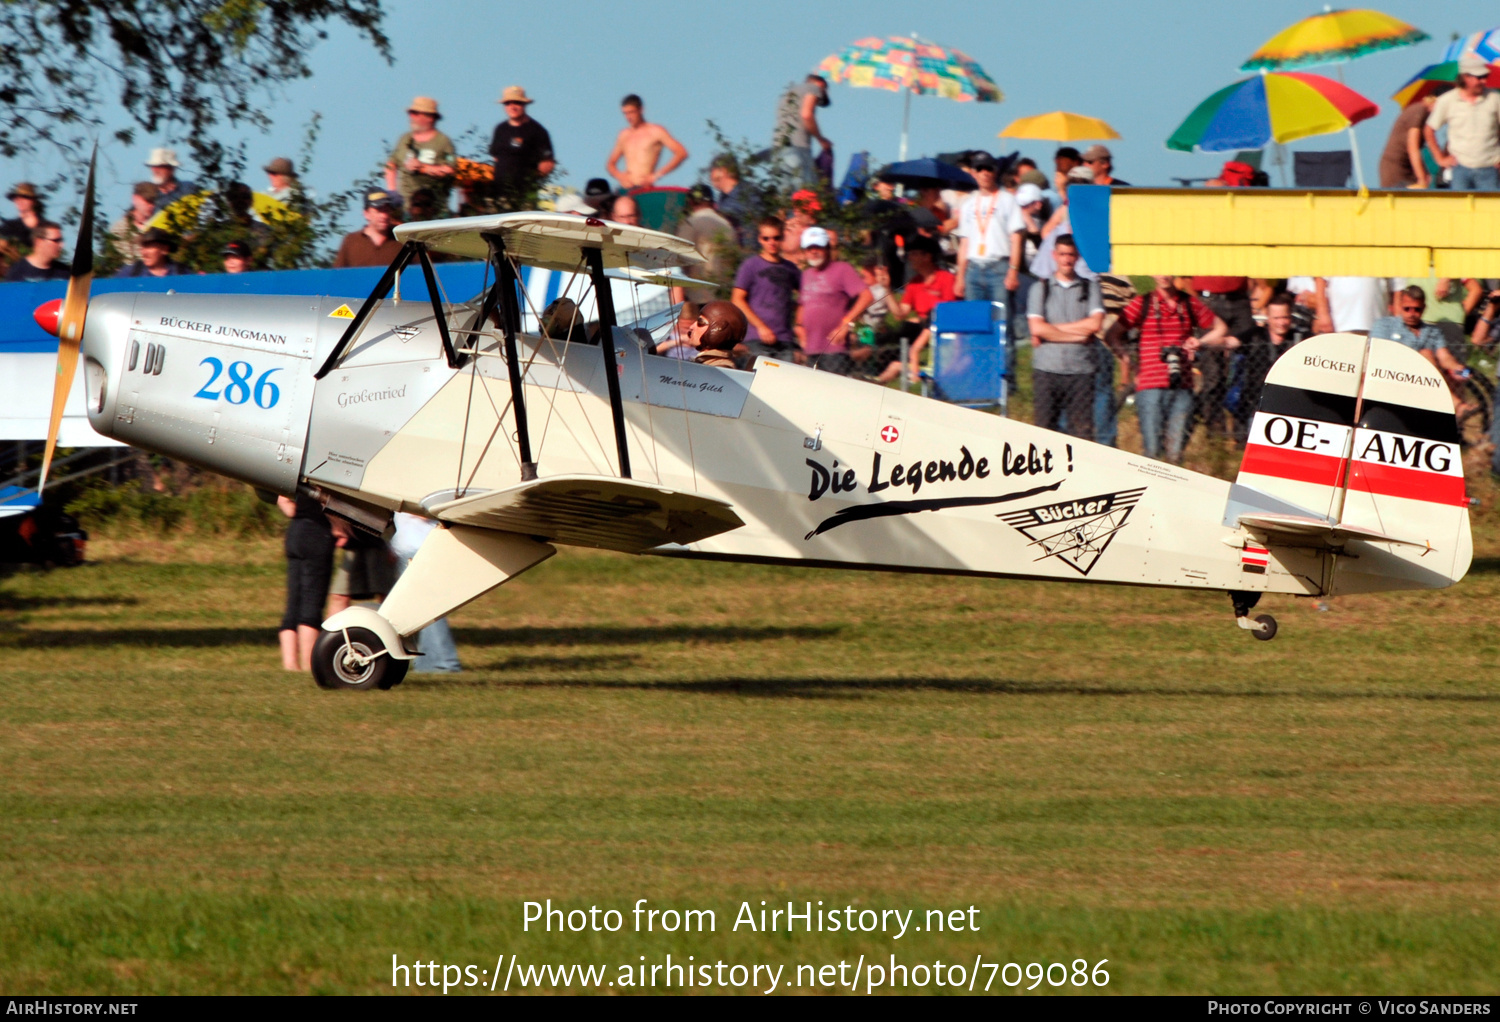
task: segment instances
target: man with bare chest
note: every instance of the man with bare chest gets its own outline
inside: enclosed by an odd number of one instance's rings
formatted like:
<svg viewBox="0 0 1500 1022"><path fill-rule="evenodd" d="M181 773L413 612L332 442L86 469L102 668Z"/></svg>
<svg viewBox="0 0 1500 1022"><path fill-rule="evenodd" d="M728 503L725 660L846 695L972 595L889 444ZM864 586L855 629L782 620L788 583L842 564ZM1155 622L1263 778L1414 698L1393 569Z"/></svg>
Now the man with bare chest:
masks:
<svg viewBox="0 0 1500 1022"><path fill-rule="evenodd" d="M643 102L638 95L630 94L622 100L621 107L628 126L620 132L607 162L607 170L625 189L651 186L677 168L688 157L687 149L662 126L645 120L643 110ZM659 172L656 167L664 147L671 152L671 158ZM623 170L618 166L623 158Z"/></svg>

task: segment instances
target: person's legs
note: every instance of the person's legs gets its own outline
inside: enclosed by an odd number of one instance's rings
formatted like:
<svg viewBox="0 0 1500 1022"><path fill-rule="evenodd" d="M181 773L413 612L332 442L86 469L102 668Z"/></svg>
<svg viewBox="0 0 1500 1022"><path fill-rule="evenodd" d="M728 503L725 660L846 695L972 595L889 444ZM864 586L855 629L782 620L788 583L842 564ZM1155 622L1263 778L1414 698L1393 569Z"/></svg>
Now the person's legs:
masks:
<svg viewBox="0 0 1500 1022"><path fill-rule="evenodd" d="M413 664L413 670L419 673L455 673L462 670L452 633L446 618L440 618L420 631L418 637L419 656Z"/></svg>
<svg viewBox="0 0 1500 1022"><path fill-rule="evenodd" d="M1094 386L1093 417L1095 442L1112 447L1116 445L1118 426L1118 418L1114 397L1114 387L1115 365L1113 357L1100 345L1096 351L1098 366L1093 377Z"/></svg>
<svg viewBox="0 0 1500 1022"><path fill-rule="evenodd" d="M1200 349L1194 362L1201 372L1201 388L1196 396L1194 412L1204 422L1209 439L1223 438L1225 434L1225 417L1223 401L1227 384L1225 355L1219 351Z"/></svg>
<svg viewBox="0 0 1500 1022"><path fill-rule="evenodd" d="M298 634L296 628L288 629L283 628L278 633L282 662L284 670L293 671L299 670L298 642Z"/></svg>
<svg viewBox="0 0 1500 1022"><path fill-rule="evenodd" d="M1094 393L1094 374L1084 373L1069 375L1062 377L1066 394L1064 403L1069 424L1068 434L1083 440L1092 440L1094 436L1093 405Z"/></svg>
<svg viewBox="0 0 1500 1022"><path fill-rule="evenodd" d="M1048 430L1057 430L1059 426L1059 414L1063 407L1066 382L1067 378L1045 371L1033 370L1033 421L1035 425Z"/></svg>
<svg viewBox="0 0 1500 1022"><path fill-rule="evenodd" d="M1187 438L1187 427L1193 407L1194 394L1185 388L1161 392L1167 395L1166 402L1165 445L1167 460L1174 464L1180 464Z"/></svg>
<svg viewBox="0 0 1500 1022"><path fill-rule="evenodd" d="M453 673L461 670L455 643L449 626L445 617L438 619L420 631L417 637L418 656L412 663L411 668L414 673ZM395 562L395 575L398 580L410 564L409 559L398 557Z"/></svg>
<svg viewBox="0 0 1500 1022"><path fill-rule="evenodd" d="M1491 191L1497 189L1496 169L1492 167L1484 168L1473 168L1457 165L1452 168L1451 189L1455 191Z"/></svg>
<svg viewBox="0 0 1500 1022"><path fill-rule="evenodd" d="M1150 458L1159 460L1161 453L1164 397L1170 392L1163 389L1138 390L1134 398L1142 440L1143 453Z"/></svg>
<svg viewBox="0 0 1500 1022"><path fill-rule="evenodd" d="M299 625L297 630L299 669L304 672L311 671L311 658L314 647L321 633L321 628L307 625Z"/></svg>

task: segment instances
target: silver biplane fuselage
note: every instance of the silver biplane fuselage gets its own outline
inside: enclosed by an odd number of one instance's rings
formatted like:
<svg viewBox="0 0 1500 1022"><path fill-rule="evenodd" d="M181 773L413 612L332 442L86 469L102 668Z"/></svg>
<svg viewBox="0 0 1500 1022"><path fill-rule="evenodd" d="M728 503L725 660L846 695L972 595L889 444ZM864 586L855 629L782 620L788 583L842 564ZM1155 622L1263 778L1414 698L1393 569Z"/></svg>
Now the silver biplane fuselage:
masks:
<svg viewBox="0 0 1500 1022"><path fill-rule="evenodd" d="M404 641L432 620L551 555L554 543L720 559L1211 589L1235 592L1242 625L1254 596L1266 592L1310 595L1447 585L1463 575L1470 559L1466 510L1414 537L1278 528L1267 516L1306 507L1266 499L1266 493L1010 420L763 357L752 371L718 369L651 354L620 329L604 335L611 343L570 343L522 333L504 272L485 307L371 299L364 306L339 298L108 294L90 302L82 350L90 421L100 433L282 493L312 492L333 512L379 531L399 509L443 522L380 609L354 608L324 624L340 644L319 680L352 687L391 683L411 655ZM501 270L508 258L567 268L624 264L644 273L696 261L686 244L664 235L569 217L518 214L400 231L397 236L469 254L480 237Z"/></svg>

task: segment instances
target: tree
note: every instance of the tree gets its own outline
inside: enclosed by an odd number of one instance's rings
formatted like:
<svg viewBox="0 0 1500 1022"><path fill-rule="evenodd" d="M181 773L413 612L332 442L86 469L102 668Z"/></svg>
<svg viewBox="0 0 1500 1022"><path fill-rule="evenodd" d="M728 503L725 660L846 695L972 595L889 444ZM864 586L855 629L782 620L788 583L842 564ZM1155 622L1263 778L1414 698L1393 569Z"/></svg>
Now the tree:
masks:
<svg viewBox="0 0 1500 1022"><path fill-rule="evenodd" d="M204 177L218 180L227 151L214 135L217 125L266 127L270 122L263 109L279 85L312 75L305 58L330 23L346 23L364 36L389 63L391 43L383 33L380 0L2 0L0 10L0 155L11 157L51 144L80 153L102 124L96 111L114 97L138 128L154 138L184 139ZM114 133L123 144L135 144L135 128Z"/></svg>

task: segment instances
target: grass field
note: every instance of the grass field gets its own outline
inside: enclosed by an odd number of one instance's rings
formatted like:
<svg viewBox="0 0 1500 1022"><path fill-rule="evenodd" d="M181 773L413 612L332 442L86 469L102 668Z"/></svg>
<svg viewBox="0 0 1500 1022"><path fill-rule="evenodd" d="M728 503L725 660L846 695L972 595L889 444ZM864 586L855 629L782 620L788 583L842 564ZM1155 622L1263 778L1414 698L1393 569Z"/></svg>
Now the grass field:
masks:
<svg viewBox="0 0 1500 1022"><path fill-rule="evenodd" d="M465 674L411 677L392 693L327 693L277 667L281 560L274 540L96 543L97 562L76 570L15 575L0 585L0 990L7 992L389 992L392 957L491 968L502 952L526 964L659 962L784 963L783 991L799 965L897 957L900 962L1109 962L1109 992L1493 992L1500 983L1500 701L1493 608L1500 589L1500 527L1479 517L1475 572L1449 593L1340 599L1325 613L1305 601L1268 597L1282 635L1260 644L1236 629L1222 595L684 563L569 551L454 616ZM978 909L978 932L772 934L730 929L741 900L877 909ZM562 907L625 910L621 933L522 932L522 902L549 898ZM716 909L715 933L630 933L628 909L641 897L655 907Z"/></svg>

